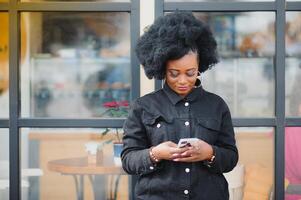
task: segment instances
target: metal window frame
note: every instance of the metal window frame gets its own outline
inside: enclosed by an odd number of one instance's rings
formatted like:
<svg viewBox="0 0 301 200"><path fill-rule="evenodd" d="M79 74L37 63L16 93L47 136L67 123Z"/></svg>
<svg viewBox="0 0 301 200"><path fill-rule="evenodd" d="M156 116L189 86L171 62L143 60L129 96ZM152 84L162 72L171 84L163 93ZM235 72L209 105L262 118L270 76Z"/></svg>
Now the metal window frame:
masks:
<svg viewBox="0 0 301 200"><path fill-rule="evenodd" d="M140 77L136 76L140 70L139 63L135 55L133 50L139 34L140 16L140 0L133 0L128 3L79 2L36 2L30 3L14 0L10 0L6 3L0 3L0 11L9 13L9 34L10 32L9 44L9 119L0 119L0 128L9 128L10 140L9 139L10 165L10 199L15 200L21 199L20 174L20 137L19 129L25 127L36 127L69 128L73 127L80 128L93 127L97 128L110 127L121 127L125 119L51 119L21 118L20 113L20 105L19 66L19 52L12 49L20 49L20 12L29 11L37 12L50 11L83 11L90 12L94 11L107 12L131 12L131 58L132 80L131 100L140 96ZM285 34L285 17L286 11L301 11L301 2L286 2L283 0L278 0L271 2L231 2L226 3L200 2L165 2L162 0L155 0L155 18L161 16L165 12L177 10L187 10L207 12L235 12L268 11L275 12L276 37L275 100L275 117L269 118L234 118L233 123L235 127L275 127L275 200L284 199L284 130L285 126L301 126L301 118L285 117L285 67L285 44L284 40ZM161 81L155 81L155 89L161 88ZM135 181L133 180L131 196L133 191Z"/></svg>
<svg viewBox="0 0 301 200"><path fill-rule="evenodd" d="M8 3L0 3L0 12L7 12L9 17L9 50L9 119L0 119L0 128L9 128L9 160L10 164L9 173L10 182L9 193L9 198L12 200L17 200L21 199L20 172L20 161L21 157L20 150L20 128L33 128L35 127L44 128L48 127L53 128L89 128L122 127L124 119L63 119L49 118L45 119L33 118L22 118L20 110L21 106L19 58L20 54L20 12L60 12L64 11L91 12L126 12L130 13L130 39L131 53L130 57L131 63L131 98L132 100L140 96L140 77L136 75L140 73L140 67L139 62L134 52L134 47L140 35L140 0L131 0L131 2L59 2L20 2L17 0L8 0ZM132 199L132 193L130 193L130 199ZM128 185L133 188L133 185Z"/></svg>
<svg viewBox="0 0 301 200"><path fill-rule="evenodd" d="M285 160L284 154L285 144L284 142L285 126L301 126L301 118L285 117L285 34L286 12L289 11L301 11L301 2L285 2L285 0L277 0L270 2L193 2L164 2L164 0L155 0L155 18L162 16L166 12L171 12L176 10L206 12L250 12L267 11L275 13L275 33L276 39L275 43L276 47L275 58L275 112L275 117L267 118L233 118L233 125L236 127L275 127L275 159L274 163L275 169L274 175L275 179L274 183L275 193L275 200L283 200L285 192L284 189L284 168ZM161 81L155 81L155 88L157 89L161 88Z"/></svg>

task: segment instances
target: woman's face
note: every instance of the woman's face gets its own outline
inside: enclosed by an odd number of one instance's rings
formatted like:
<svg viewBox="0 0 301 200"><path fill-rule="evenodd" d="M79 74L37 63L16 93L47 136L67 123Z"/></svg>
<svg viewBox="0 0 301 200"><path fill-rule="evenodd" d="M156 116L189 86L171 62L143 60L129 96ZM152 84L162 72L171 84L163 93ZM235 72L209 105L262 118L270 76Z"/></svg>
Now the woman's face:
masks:
<svg viewBox="0 0 301 200"><path fill-rule="evenodd" d="M166 69L166 82L173 91L174 91L181 96L184 97L194 88L198 73L198 59L197 54L193 52L189 52L189 53L182 57L182 58L175 60L171 60L167 62Z"/></svg>

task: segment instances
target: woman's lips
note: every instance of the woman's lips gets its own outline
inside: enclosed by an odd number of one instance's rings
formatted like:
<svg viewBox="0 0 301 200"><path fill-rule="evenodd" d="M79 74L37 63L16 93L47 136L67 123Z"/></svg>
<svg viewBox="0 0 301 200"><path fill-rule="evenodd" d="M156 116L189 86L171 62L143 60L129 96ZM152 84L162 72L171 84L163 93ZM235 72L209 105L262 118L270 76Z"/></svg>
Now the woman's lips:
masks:
<svg viewBox="0 0 301 200"><path fill-rule="evenodd" d="M187 87L178 87L178 90L183 91L185 91L189 88Z"/></svg>

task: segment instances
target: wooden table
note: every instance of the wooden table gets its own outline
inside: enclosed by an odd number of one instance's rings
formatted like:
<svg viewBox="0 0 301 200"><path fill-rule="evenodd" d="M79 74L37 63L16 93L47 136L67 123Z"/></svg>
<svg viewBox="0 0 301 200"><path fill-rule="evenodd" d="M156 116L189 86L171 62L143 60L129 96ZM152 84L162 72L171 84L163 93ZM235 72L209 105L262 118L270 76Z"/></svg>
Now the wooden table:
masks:
<svg viewBox="0 0 301 200"><path fill-rule="evenodd" d="M113 161L113 157L105 157L102 162L95 164L89 164L87 157L81 157L77 158L70 158L48 161L48 169L52 171L60 173L64 175L70 175L74 177L77 196L78 200L84 200L84 175L88 176L89 179L93 188L94 198L96 200L101 200L106 198L106 184L103 184L103 187L96 188L97 182L105 183L106 179L105 175L118 175L115 184L114 195L113 199L116 199L117 195L117 191L120 177L122 175L126 175L121 166L116 166Z"/></svg>

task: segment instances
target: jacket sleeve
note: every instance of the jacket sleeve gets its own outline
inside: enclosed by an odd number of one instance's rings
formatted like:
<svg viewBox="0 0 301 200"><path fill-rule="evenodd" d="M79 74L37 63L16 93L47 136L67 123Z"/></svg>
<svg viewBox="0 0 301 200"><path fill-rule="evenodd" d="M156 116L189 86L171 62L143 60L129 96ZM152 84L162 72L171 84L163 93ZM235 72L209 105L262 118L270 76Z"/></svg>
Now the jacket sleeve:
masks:
<svg viewBox="0 0 301 200"><path fill-rule="evenodd" d="M149 153L150 143L147 136L146 130L142 122L142 113L143 111L141 105L140 106L137 99L133 104L128 117L125 122L123 127L124 131L123 140L124 145L123 150L121 154L122 164L123 168L127 173L135 175L143 175L151 173L159 168L159 166L153 164L150 158Z"/></svg>
<svg viewBox="0 0 301 200"><path fill-rule="evenodd" d="M237 150L233 127L232 122L231 115L228 107L226 106L227 110L223 113L222 117L221 128L220 134L216 143L213 147L215 154L215 160L210 164L207 162L204 163L208 166L209 170L215 173L223 173L231 171L236 165L238 161L238 150Z"/></svg>

